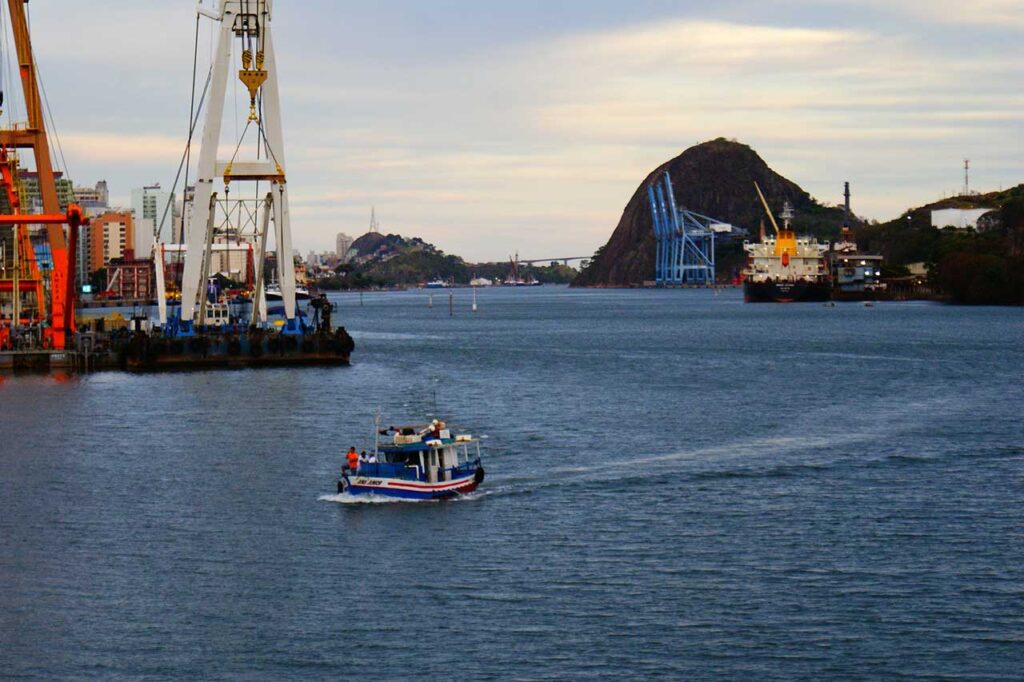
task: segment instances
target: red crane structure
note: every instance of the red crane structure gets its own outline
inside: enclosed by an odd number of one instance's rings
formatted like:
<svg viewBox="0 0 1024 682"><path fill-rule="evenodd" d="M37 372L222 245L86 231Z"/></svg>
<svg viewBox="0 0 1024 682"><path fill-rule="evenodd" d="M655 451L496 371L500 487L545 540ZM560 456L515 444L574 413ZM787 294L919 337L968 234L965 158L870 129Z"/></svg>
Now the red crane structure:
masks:
<svg viewBox="0 0 1024 682"><path fill-rule="evenodd" d="M17 267L13 268L13 274L0 279L0 293L7 291L13 294L13 314L7 325L0 321L0 349L9 344L11 328L21 324L27 319L20 314L21 295L25 292L35 292L37 300L34 316L45 323L42 340L45 347L60 350L70 348L75 328L75 255L78 228L86 222L81 209L73 203L62 213L57 193L25 9L27 0L7 0L27 114L26 125L0 130L0 160L2 167L0 182L9 202L10 214L0 215L0 227L13 226ZM14 149L31 149L34 155L43 214L22 214L16 190L16 164L9 160L8 151ZM49 306L45 301L43 280L33 253L28 231L30 225L44 225L53 263L49 284ZM27 317L28 322L37 321Z"/></svg>

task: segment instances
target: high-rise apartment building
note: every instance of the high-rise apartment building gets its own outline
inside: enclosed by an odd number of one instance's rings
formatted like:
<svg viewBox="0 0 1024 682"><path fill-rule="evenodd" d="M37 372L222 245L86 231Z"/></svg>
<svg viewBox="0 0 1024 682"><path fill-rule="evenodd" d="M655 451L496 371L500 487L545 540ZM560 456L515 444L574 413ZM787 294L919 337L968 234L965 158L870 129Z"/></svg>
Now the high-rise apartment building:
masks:
<svg viewBox="0 0 1024 682"><path fill-rule="evenodd" d="M109 195L108 184L104 179L96 183L95 187L74 187L73 191L76 203L82 208L86 216L93 217L101 215L109 210ZM88 283L91 265L89 248L90 240L90 227L82 224L79 228L77 243L77 253L76 284L80 287Z"/></svg>
<svg viewBox="0 0 1024 682"><path fill-rule="evenodd" d="M353 238L343 233L338 233L336 239L336 255L340 262L348 262L348 253L354 240Z"/></svg>
<svg viewBox="0 0 1024 682"><path fill-rule="evenodd" d="M74 187L73 191L76 203L81 207L87 216L99 215L106 211L109 207L109 194L108 185L105 180L98 181L94 188L84 187Z"/></svg>
<svg viewBox="0 0 1024 682"><path fill-rule="evenodd" d="M174 202L174 194L161 190L160 183L132 190L132 210L134 217L134 250L141 257L149 257L152 252L154 241L154 232L163 223L162 233L165 240L174 234L175 217Z"/></svg>
<svg viewBox="0 0 1024 682"><path fill-rule="evenodd" d="M92 219L88 235L88 273L107 267L111 259L122 258L127 250L134 250L133 218L130 212L121 212L109 211Z"/></svg>
<svg viewBox="0 0 1024 682"><path fill-rule="evenodd" d="M19 196L22 213L35 213L42 212L42 201L39 189L38 172L18 168L18 178L20 186ZM59 171L54 171L55 186L61 211L66 211L68 204L75 202L75 197L73 184L70 180L63 177L63 173Z"/></svg>

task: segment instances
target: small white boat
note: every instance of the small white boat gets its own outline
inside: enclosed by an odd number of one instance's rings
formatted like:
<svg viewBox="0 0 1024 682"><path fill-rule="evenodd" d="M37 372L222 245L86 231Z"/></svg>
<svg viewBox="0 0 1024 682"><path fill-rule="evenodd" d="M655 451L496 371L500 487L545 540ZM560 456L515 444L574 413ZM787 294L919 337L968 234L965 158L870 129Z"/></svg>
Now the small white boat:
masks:
<svg viewBox="0 0 1024 682"><path fill-rule="evenodd" d="M270 284L265 287L265 299L268 301L280 301L284 299L279 284ZM296 300L310 300L310 293L306 287L296 286L295 290Z"/></svg>

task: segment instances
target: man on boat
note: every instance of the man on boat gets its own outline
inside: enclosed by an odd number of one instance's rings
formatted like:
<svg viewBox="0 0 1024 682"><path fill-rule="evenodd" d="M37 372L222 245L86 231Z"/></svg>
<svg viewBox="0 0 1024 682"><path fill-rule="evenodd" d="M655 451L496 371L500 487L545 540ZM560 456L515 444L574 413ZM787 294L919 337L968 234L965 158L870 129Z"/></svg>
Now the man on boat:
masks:
<svg viewBox="0 0 1024 682"><path fill-rule="evenodd" d="M347 466L350 472L355 473L357 470L359 462L359 457L353 445L349 450L346 455Z"/></svg>

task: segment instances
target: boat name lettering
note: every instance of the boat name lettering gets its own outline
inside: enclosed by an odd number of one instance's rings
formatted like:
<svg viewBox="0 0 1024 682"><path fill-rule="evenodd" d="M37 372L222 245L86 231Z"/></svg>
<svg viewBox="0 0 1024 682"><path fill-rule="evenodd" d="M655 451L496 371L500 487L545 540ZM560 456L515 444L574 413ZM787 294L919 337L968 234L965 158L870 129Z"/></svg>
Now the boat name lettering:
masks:
<svg viewBox="0 0 1024 682"><path fill-rule="evenodd" d="M356 479L355 483L358 485L372 485L379 486L384 484L384 481L381 479L373 479L361 477Z"/></svg>

